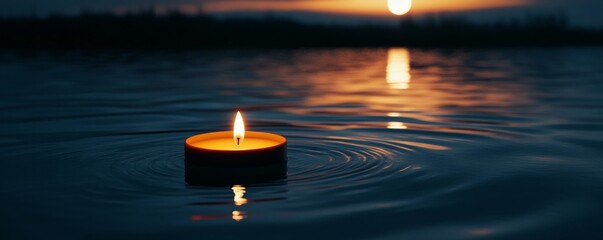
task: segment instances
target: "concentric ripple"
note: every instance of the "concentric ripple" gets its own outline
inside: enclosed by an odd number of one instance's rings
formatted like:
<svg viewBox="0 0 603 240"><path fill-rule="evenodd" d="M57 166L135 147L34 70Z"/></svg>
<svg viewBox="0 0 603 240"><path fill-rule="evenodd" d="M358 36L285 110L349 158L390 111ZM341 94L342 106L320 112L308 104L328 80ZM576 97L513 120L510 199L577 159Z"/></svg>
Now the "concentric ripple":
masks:
<svg viewBox="0 0 603 240"><path fill-rule="evenodd" d="M2 233L24 239L109 239L114 238L177 239L204 238L313 239L317 238L348 239L554 239L564 235L569 239L600 239L603 188L601 103L601 49L557 49L453 50L382 48L376 49L227 50L156 53L38 54L0 54L0 73L5 87L0 89L2 117L0 127L0 177L0 201L3 207ZM184 181L183 140L194 134L229 129L235 110L242 110L249 130L278 133L288 138L288 175L286 179L243 186L187 186Z"/></svg>
<svg viewBox="0 0 603 240"><path fill-rule="evenodd" d="M309 184L313 185L328 184L348 184L366 182L377 182L412 166L412 161L404 156L410 152L402 146L396 146L380 139L358 136L354 138L350 137L332 137L310 136L291 136L292 145L289 149L290 156L288 181L292 184Z"/></svg>
<svg viewBox="0 0 603 240"><path fill-rule="evenodd" d="M289 159L288 166L288 176L285 180L256 185L261 186L285 184L289 186L311 186L319 188L323 185L327 186L336 185L349 185L378 183L412 167L413 163L411 157L416 149L420 149L420 143L396 143L373 136L363 135L344 137L296 134L286 134L289 143L288 152ZM151 195L172 195L182 190L184 185L183 174L183 150L180 144L184 138L181 133L175 132L163 131L158 133L107 136L92 139L98 154L95 158L93 175L99 192L112 192L114 197L116 191L132 196Z"/></svg>

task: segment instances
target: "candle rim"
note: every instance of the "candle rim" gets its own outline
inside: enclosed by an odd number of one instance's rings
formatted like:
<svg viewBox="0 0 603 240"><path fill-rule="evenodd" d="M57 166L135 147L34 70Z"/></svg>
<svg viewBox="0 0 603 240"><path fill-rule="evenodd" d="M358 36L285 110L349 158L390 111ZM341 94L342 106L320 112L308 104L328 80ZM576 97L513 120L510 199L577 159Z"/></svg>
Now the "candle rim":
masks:
<svg viewBox="0 0 603 240"><path fill-rule="evenodd" d="M273 146L264 147L260 148L248 149L238 149L224 150L207 148L197 145L193 144L199 142L200 138L206 137L206 140L214 139L227 138L232 139L233 131L217 131L219 132L214 132L199 134L190 137L185 140L185 145L191 148L198 149L206 151L225 152L233 152L250 151L261 150L266 149L277 148L287 143L287 139L281 135L265 132L250 131L246 131L246 140L256 138L260 138L272 140L278 143ZM209 137L213 135L216 137ZM264 137L257 137L262 136Z"/></svg>

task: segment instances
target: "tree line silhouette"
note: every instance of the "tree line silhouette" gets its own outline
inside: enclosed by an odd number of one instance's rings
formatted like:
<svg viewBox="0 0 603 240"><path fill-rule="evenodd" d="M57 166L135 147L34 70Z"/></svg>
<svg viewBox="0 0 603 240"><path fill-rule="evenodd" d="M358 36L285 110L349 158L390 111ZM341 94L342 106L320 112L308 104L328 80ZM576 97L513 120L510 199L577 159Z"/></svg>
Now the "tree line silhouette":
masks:
<svg viewBox="0 0 603 240"><path fill-rule="evenodd" d="M175 11L158 16L153 10L119 15L104 13L83 12L77 16L54 15L44 18L0 18L0 48L9 49L53 48L63 49L82 48L220 48L240 47L269 48L302 47L359 47L384 46L449 47L493 47L516 46L572 46L603 45L603 30L594 28L576 28L568 26L568 20L564 15L554 14L531 16L521 19L502 20L487 23L470 21L460 17L441 16L435 15L419 19L404 16L396 27L372 25L356 26L332 26L313 24L305 24L281 18L247 19L216 19L204 14L188 15Z"/></svg>

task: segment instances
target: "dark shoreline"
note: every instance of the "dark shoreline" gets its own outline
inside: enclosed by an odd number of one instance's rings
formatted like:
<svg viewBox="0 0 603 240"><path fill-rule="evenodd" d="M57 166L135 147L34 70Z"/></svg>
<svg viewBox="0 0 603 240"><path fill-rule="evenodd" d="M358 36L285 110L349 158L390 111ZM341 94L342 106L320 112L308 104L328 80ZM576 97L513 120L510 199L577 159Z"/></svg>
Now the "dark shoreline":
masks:
<svg viewBox="0 0 603 240"><path fill-rule="evenodd" d="M419 21L408 18L402 19L398 27L367 26L328 26L303 24L289 20L272 18L264 19L239 19L219 20L203 15L192 16L176 13L161 15L140 13L124 15L100 14L82 14L74 17L54 16L43 18L0 19L0 49L151 49L268 48L341 47L384 47L393 46L454 48L505 47L548 47L571 46L603 46L603 29L569 28L565 17L556 15L546 15L518 20L503 21L487 24L480 24L457 18L435 18Z"/></svg>

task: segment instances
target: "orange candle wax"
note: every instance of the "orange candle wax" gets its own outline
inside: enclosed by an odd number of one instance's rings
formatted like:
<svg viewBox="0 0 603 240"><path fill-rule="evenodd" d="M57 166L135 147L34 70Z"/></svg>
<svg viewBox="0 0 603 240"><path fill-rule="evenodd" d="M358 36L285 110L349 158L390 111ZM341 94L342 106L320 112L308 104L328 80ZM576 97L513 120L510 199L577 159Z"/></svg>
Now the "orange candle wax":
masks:
<svg viewBox="0 0 603 240"><path fill-rule="evenodd" d="M241 115L237 113L233 131L214 132L192 136L185 140L185 178L186 182L193 185L214 184L238 184L282 178L286 176L287 163L286 146L286 139L279 135L262 132L245 131L244 125Z"/></svg>

